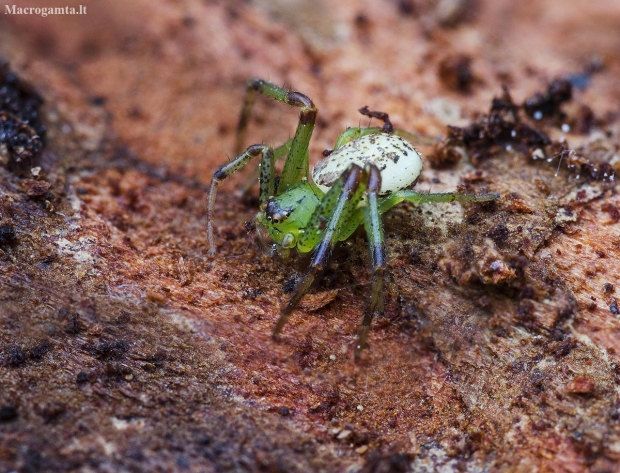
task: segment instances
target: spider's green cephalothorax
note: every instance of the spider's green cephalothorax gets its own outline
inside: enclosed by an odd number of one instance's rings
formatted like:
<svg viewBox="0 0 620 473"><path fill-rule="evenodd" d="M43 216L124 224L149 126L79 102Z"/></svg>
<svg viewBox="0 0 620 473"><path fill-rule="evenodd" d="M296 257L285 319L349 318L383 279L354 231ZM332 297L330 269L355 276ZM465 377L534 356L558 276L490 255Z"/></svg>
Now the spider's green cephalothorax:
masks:
<svg viewBox="0 0 620 473"><path fill-rule="evenodd" d="M422 169L422 157L404 137L412 136L405 131L393 129L386 113L369 111L366 107L360 109L361 114L383 120L383 128L349 128L340 135L333 150L316 165L312 173L313 182L309 180L309 144L317 113L316 107L308 97L298 92L292 92L260 79L253 79L249 83L238 126L236 158L216 171L211 184L207 208L207 229L210 254L214 254L213 215L218 184L246 164L254 157L260 156L260 210L255 219L258 236L276 252L285 253L293 247L302 253L313 252L307 273L296 285L292 297L283 309L273 332L274 338L281 331L292 312L324 268L336 243L348 239L358 227L363 226L367 234L372 264L372 286L368 309L362 320L355 352L356 356L366 345L369 328L374 316L383 312L383 275L387 266L381 215L402 201L418 203L443 202L485 202L497 199L499 194L491 193L476 195L453 193L423 194L407 189L414 185ZM300 117L294 137L276 149L262 144L253 145L241 152L245 132L256 93L260 93L286 104L300 108ZM281 176L276 176L275 161L287 156Z"/></svg>
<svg viewBox="0 0 620 473"><path fill-rule="evenodd" d="M295 248L303 235L303 231L320 202L319 193L315 187L306 182L292 187L285 193L278 196L271 196L261 207L261 211L256 215L255 222L259 237L266 243L271 243L288 249ZM303 252L305 248L298 248ZM308 248L306 252L313 248Z"/></svg>

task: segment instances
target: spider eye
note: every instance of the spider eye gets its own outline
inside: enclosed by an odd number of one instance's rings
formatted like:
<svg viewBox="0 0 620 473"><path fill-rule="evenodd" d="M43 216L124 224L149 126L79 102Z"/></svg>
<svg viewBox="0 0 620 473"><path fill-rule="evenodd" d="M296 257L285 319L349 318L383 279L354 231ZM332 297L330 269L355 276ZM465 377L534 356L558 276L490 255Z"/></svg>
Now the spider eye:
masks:
<svg viewBox="0 0 620 473"><path fill-rule="evenodd" d="M266 203L264 211L265 217L268 222L275 224L279 224L283 222L291 213L291 209L283 208L279 202L275 198L271 197Z"/></svg>

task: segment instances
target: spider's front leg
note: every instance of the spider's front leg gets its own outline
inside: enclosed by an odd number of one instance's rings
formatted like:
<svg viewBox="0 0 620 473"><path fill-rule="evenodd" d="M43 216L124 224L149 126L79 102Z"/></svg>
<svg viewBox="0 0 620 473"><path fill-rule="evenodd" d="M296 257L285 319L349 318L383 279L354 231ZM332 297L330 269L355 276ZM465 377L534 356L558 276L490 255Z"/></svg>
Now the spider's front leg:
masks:
<svg viewBox="0 0 620 473"><path fill-rule="evenodd" d="M308 270L302 279L297 283L292 297L283 309L272 334L274 338L279 334L293 311L312 285L316 278L324 269L335 245L338 241L342 226L348 220L361 198L366 187L367 172L357 165L351 165L333 184L316 209L304 230L299 246L314 248L314 252Z"/></svg>
<svg viewBox="0 0 620 473"><path fill-rule="evenodd" d="M375 165L368 166L367 204L364 210L364 225L367 235L371 257L372 269L372 284L369 304L358 333L358 339L355 350L355 359L357 360L362 350L366 348L368 335L371 323L375 315L384 313L384 302L383 295L384 285L383 278L387 264L386 263L383 227L378 201L378 196L381 186L381 173Z"/></svg>
<svg viewBox="0 0 620 473"><path fill-rule="evenodd" d="M214 174L211 183L207 203L207 236L209 248L209 255L214 255L216 250L214 237L213 222L216 195L219 183L247 164L252 158L261 155L260 174L260 192L259 199L261 206L265 205L270 196L274 196L276 183L275 172L275 161L274 152L271 147L264 145L252 145L232 161L221 167Z"/></svg>
<svg viewBox="0 0 620 473"><path fill-rule="evenodd" d="M237 154L242 148L244 139L251 112L257 93L265 95L288 105L300 108L299 121L294 136L290 142L286 144L288 157L285 163L279 183L279 191L284 192L292 186L297 184L308 178L309 170L309 157L308 150L317 114L317 110L311 99L304 94L295 91L291 91L262 79L254 78L248 83L245 97L237 128L236 149Z"/></svg>
<svg viewBox="0 0 620 473"><path fill-rule="evenodd" d="M364 225L368 238L372 264L372 284L370 300L359 331L355 351L355 358L359 358L359 354L366 346L369 329L374 316L384 312L383 289L383 277L386 265L383 230L378 202L378 193L381 187L381 177L379 169L373 165L368 165L363 169L356 165L351 165L348 169L332 186L313 215L304 233L304 238L308 240L317 239L317 245L308 270L300 282L296 286L292 297L284 308L273 332L274 338L279 334L293 311L312 285L316 278L324 269L337 241L342 240L342 235L348 233L347 227L351 225L351 217L356 212L358 204L365 191L367 194L367 201L364 210ZM302 245L313 245L313 241L304 241ZM324 230L319 230L323 224Z"/></svg>

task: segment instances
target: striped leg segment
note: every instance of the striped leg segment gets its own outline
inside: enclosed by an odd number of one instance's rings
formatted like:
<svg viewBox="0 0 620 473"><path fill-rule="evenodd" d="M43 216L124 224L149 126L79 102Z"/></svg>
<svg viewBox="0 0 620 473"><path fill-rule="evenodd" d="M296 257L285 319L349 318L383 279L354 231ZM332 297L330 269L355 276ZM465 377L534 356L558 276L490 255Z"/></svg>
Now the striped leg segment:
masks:
<svg viewBox="0 0 620 473"><path fill-rule="evenodd" d="M368 165L363 169L356 165L352 165L334 184L317 209L306 230L306 235L316 234L323 221L324 226L307 272L295 288L293 296L282 311L273 333L274 339L280 333L293 311L318 277L325 268L332 251L340 236L344 224L357 209L358 204L363 194L367 193L367 201L364 224L368 237L372 266L372 283L371 294L366 313L362 319L355 351L355 358L366 347L368 334L372 320L375 316L384 312L383 288L386 263L383 229L378 201L381 184L380 170L375 165Z"/></svg>
<svg viewBox="0 0 620 473"><path fill-rule="evenodd" d="M308 150L317 114L317 110L313 102L304 94L288 90L261 79L252 79L248 84L244 101L237 128L236 148L238 152L242 147L253 104L258 92L283 103L300 108L300 116L296 131L291 143L284 169L280 178L279 188L282 193L292 186L299 183L308 178L309 166Z"/></svg>
<svg viewBox="0 0 620 473"><path fill-rule="evenodd" d="M295 308L310 288L317 277L324 269L334 247L337 242L342 222L346 221L363 195L368 174L357 165L351 165L345 173L334 183L317 208L305 230L308 238L319 237L318 242L307 272L294 289L294 294L282 311L273 333L274 339L279 334Z"/></svg>
<svg viewBox="0 0 620 473"><path fill-rule="evenodd" d="M367 189L367 205L365 209L365 215L364 226L367 234L370 251L372 270L372 281L371 294L367 310L363 318L358 334L358 339L355 350L355 358L358 359L361 352L367 346L367 339L371 323L376 314L384 314L384 275L387 265L385 251L383 227L378 202L378 196L381 186L381 175L379 170L375 165L367 166L369 173Z"/></svg>
<svg viewBox="0 0 620 473"><path fill-rule="evenodd" d="M265 145L252 145L232 161L221 167L217 170L213 176L207 201L207 234L209 249L209 255L214 255L216 250L213 226L213 221L217 191L219 183L247 164L254 157L261 155L260 174L260 203L265 204L270 196L273 196L275 192L275 161L273 149Z"/></svg>

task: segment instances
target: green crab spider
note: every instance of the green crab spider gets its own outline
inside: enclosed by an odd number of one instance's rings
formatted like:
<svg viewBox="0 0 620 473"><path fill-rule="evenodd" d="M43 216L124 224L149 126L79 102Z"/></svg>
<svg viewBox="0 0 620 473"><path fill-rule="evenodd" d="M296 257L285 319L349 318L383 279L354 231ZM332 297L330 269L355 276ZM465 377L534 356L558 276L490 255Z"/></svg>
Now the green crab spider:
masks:
<svg viewBox="0 0 620 473"><path fill-rule="evenodd" d="M295 247L299 253L312 253L308 270L295 286L292 297L284 306L273 331L273 337L277 338L295 308L324 269L335 245L348 239L359 226L363 225L367 235L372 267L372 281L369 303L358 332L355 354L356 359L366 346L370 326L374 317L384 312L384 274L387 266L381 215L402 201L417 203L468 202L488 202L499 198L497 193L474 195L458 193L419 193L408 189L419 177L422 167L422 157L404 137L413 136L405 131L394 129L387 114L360 109L361 114L384 121L383 127L348 128L338 137L333 150L324 152L325 158L314 167L311 180L309 174L309 144L318 112L311 99L302 93L288 90L266 81L256 78L249 81L237 129L237 157L217 170L213 176L207 201L207 235L210 255L214 255L216 250L213 225L216 194L219 184L254 158L260 156L259 185L260 209L255 218L257 233L262 242L269 244L272 251L285 255ZM241 152L244 136L257 92L288 105L300 108L299 121L293 138L277 148L262 144L254 144ZM286 160L280 176L276 176L275 162L286 155Z"/></svg>

